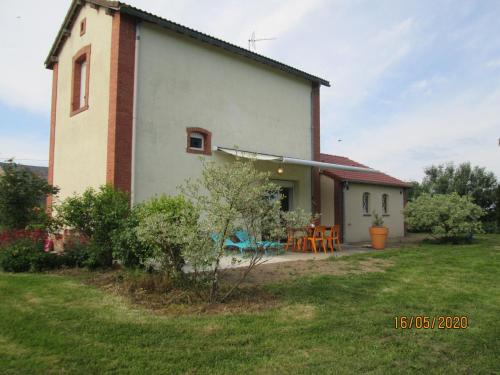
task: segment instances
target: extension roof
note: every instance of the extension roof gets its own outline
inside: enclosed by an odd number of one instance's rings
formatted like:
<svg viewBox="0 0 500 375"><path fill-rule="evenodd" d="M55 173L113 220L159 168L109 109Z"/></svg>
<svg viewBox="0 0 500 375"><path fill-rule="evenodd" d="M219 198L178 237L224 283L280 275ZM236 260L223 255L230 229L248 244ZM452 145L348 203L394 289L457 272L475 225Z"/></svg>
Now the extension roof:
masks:
<svg viewBox="0 0 500 375"><path fill-rule="evenodd" d="M342 181L356 182L379 185L383 185L401 187L409 187L410 185L403 181L378 171L372 172L362 172L338 170L323 170L322 173L330 177L338 179ZM321 153L320 156L320 161L323 162L331 163L349 166L362 167L368 168L367 166L352 160L346 157Z"/></svg>
<svg viewBox="0 0 500 375"><path fill-rule="evenodd" d="M109 12L118 12L129 15L143 21L152 23L169 30L221 49L282 71L287 73L310 81L314 83L326 86L331 86L328 81L272 59L206 34L155 15L119 1L95 0L73 0L66 16L62 24L45 62L46 68L51 69L56 60L65 39L69 36L69 31L78 14L79 10L87 3L104 8Z"/></svg>

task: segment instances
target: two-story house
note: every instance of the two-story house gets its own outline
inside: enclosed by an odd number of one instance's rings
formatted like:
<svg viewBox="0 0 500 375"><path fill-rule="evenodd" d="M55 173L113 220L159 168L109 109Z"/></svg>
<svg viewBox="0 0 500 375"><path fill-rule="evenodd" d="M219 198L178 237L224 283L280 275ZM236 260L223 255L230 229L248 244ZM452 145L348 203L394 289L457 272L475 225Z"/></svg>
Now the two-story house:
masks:
<svg viewBox="0 0 500 375"><path fill-rule="evenodd" d="M132 203L143 201L157 194L178 194L177 187L188 178L199 177L201 169L200 156L220 162L230 162L237 155L257 158L259 168L271 171L272 178L283 187L284 209L304 208L333 218L334 207L322 205L320 171L325 170L344 170L362 173L374 171L363 166L343 165L320 160L320 87L330 85L328 81L255 53L117 1L91 0L74 0L44 64L53 71L49 174L49 182L60 187L59 199L107 183L130 193Z"/></svg>

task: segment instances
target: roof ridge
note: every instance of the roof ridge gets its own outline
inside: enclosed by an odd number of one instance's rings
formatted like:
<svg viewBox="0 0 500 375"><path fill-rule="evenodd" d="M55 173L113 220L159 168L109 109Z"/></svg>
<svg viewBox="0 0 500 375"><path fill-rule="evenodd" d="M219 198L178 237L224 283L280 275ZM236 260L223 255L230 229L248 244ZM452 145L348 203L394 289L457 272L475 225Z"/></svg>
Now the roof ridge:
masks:
<svg viewBox="0 0 500 375"><path fill-rule="evenodd" d="M276 60L257 53L205 33L201 32L189 27L162 17L120 1L96 0L73 0L45 62L46 68L51 68L54 59L58 52L59 46L63 41L65 28L69 26L74 19L74 14L86 2L105 7L143 20L148 22L155 23L162 27L212 45L214 46L255 61L262 64L267 65L282 71L321 85L330 86L330 83L326 80Z"/></svg>

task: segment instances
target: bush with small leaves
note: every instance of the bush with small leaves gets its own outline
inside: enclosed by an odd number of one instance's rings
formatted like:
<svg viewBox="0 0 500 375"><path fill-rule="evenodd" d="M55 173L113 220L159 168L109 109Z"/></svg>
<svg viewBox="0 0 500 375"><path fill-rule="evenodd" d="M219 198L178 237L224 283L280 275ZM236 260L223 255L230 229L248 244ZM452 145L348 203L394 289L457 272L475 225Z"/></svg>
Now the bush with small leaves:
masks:
<svg viewBox="0 0 500 375"><path fill-rule="evenodd" d="M434 194L436 195L423 194L413 201L408 203L404 211L405 219L409 228L421 231L428 231L437 239L456 241L462 238L471 238L474 234L483 233L482 225L480 219L484 212L482 208L475 204L470 196L461 196L456 193L450 194Z"/></svg>
<svg viewBox="0 0 500 375"><path fill-rule="evenodd" d="M197 212L193 205L182 196L171 197L165 196L153 198L139 206L136 213L138 221L138 225L136 230L137 238L149 251L144 250L144 253L134 255L143 258L146 256L151 256L159 262L163 270L169 274L175 279L179 279L184 277L182 270L185 262L182 253L183 249L189 245L190 239L193 233L196 233L198 216Z"/></svg>
<svg viewBox="0 0 500 375"><path fill-rule="evenodd" d="M90 188L85 191L80 197L76 195L65 200L61 205L56 207L58 215L66 226L77 230L89 238L91 243L89 254L89 261L92 267L108 267L112 265L113 257L113 239L114 233L122 228L130 213L129 198L126 193L115 190L110 186L102 186L97 190Z"/></svg>
<svg viewBox="0 0 500 375"><path fill-rule="evenodd" d="M124 222L121 228L113 232L113 257L119 261L124 266L130 268L146 268L148 262L153 256L153 250L149 241L141 242L138 236L137 231L139 224L140 217L145 218L147 215L147 205L139 204L132 209L130 215Z"/></svg>
<svg viewBox="0 0 500 375"><path fill-rule="evenodd" d="M28 271L38 272L50 270L58 268L64 265L64 258L57 254L44 252L43 242L39 241L34 241L28 238L23 238L12 243L0 250L0 268L7 272L30 272Z"/></svg>

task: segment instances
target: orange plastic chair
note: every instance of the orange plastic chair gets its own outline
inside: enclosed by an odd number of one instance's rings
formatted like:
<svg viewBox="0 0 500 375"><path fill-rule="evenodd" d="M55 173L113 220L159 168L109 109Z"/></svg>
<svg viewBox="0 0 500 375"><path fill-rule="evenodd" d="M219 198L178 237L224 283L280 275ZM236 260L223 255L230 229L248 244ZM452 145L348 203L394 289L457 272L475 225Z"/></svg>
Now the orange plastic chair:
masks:
<svg viewBox="0 0 500 375"><path fill-rule="evenodd" d="M289 251L288 250L291 246L293 252L296 248L295 234L293 230L291 229L290 228L287 232L287 241L285 245L285 251Z"/></svg>
<svg viewBox="0 0 500 375"><path fill-rule="evenodd" d="M325 239L326 227L324 226L316 226L313 231L311 236L310 234L306 239L306 244L310 244L312 249L315 254L317 254L317 245L316 245L318 241L321 241L321 247L322 247L325 254L327 253L326 247L325 244Z"/></svg>
<svg viewBox="0 0 500 375"><path fill-rule="evenodd" d="M333 254L334 250L334 244L336 244L338 250L341 250L340 239L340 225L336 224L338 225L334 225L329 228L329 234L325 239L327 243L328 247L331 251Z"/></svg>

